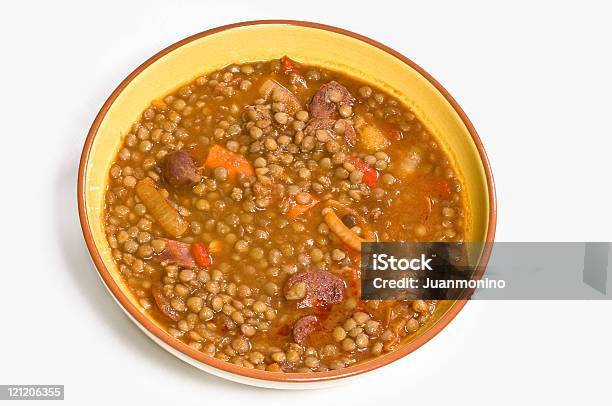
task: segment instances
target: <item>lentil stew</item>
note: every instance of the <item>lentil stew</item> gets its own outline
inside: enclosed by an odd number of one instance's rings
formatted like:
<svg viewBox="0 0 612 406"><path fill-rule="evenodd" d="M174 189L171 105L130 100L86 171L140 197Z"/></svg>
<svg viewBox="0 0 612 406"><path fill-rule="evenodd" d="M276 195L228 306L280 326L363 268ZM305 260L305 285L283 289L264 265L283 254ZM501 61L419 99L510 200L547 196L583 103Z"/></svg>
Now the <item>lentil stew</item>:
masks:
<svg viewBox="0 0 612 406"><path fill-rule="evenodd" d="M359 295L359 253L361 241L460 241L464 238L466 213L459 174L434 137L408 108L399 104L391 95L342 73L302 65L285 56L279 60L235 65L202 76L149 106L129 131L111 169L104 216L106 234L120 273L145 310L172 335L203 353L244 367L279 372L315 372L340 369L396 349L403 339L414 336L436 314L436 301L361 301Z"/></svg>

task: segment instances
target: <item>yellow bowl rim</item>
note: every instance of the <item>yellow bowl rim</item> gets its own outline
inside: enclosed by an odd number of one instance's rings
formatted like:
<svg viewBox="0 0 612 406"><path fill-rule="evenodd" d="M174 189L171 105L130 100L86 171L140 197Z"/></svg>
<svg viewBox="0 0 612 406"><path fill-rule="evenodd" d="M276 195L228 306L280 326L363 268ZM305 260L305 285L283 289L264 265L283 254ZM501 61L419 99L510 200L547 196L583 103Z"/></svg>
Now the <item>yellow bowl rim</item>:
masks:
<svg viewBox="0 0 612 406"><path fill-rule="evenodd" d="M312 22L293 20L253 20L221 26L192 35L169 46L149 58L126 77L111 94L98 113L87 135L80 160L77 189L78 208L81 226L88 250L96 268L104 282L120 305L149 332L169 346L193 359L223 371L244 377L259 380L290 383L330 381L357 375L382 367L413 352L439 333L459 313L468 300L458 300L427 330L407 345L369 361L335 371L308 373L281 373L248 369L204 354L173 337L154 323L135 306L119 287L106 267L94 242L93 233L86 214L85 176L90 150L100 125L112 104L131 81L149 66L167 54L191 42L210 35L240 27L259 25L291 25L318 29L348 36L376 47L394 56L415 70L438 90L454 109L468 130L477 149L485 171L489 204L489 217L487 226L486 243L493 243L495 235L497 216L496 191L490 163L479 136L465 113L459 105L440 83L413 61L396 51L368 37L337 27ZM487 244L478 267L483 273L489 258L491 244Z"/></svg>

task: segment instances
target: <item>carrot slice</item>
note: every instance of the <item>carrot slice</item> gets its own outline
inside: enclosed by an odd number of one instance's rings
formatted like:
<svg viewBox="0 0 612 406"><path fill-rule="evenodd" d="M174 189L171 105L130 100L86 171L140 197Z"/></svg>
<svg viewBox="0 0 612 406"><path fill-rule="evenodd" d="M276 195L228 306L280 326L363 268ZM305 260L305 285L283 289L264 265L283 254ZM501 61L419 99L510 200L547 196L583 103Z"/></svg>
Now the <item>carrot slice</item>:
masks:
<svg viewBox="0 0 612 406"><path fill-rule="evenodd" d="M246 176L251 176L255 173L253 167L249 161L241 155L230 151L219 145L215 144L210 148L204 165L208 168L213 169L219 167L223 167L228 170L228 177L231 182L235 182L239 174L242 174Z"/></svg>
<svg viewBox="0 0 612 406"><path fill-rule="evenodd" d="M305 213L320 202L321 201L311 194L311 196L310 194L311 199L310 203L306 204L299 204L295 203L289 210L287 214L290 218L295 218Z"/></svg>

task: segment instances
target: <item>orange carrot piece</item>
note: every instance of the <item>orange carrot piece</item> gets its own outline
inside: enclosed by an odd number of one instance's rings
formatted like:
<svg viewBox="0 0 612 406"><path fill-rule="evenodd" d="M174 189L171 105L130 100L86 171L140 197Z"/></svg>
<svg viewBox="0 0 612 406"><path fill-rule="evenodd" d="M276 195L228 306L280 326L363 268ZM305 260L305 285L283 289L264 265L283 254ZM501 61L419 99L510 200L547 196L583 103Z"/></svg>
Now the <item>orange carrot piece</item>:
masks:
<svg viewBox="0 0 612 406"><path fill-rule="evenodd" d="M320 202L317 198L312 195L311 196L311 202L307 204L299 204L295 203L289 210L287 214L290 218L295 218L305 213Z"/></svg>
<svg viewBox="0 0 612 406"><path fill-rule="evenodd" d="M231 182L235 182L239 174L243 174L247 176L252 176L254 173L254 169L250 162L245 158L242 155L232 152L221 146L216 144L211 147L209 151L204 165L208 168L213 169L219 167L223 167L228 170L228 177Z"/></svg>

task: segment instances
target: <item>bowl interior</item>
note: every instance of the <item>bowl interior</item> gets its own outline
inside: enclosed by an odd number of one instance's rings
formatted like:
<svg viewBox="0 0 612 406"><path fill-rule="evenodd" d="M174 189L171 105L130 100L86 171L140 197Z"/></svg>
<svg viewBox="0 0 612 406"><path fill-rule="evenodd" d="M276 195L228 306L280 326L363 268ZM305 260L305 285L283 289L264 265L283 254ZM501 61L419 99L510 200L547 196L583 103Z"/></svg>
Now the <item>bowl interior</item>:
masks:
<svg viewBox="0 0 612 406"><path fill-rule="evenodd" d="M279 23L241 26L194 38L142 67L124 82L109 100L108 109L99 116L92 129L95 133L87 159L82 180L85 217L91 232L92 239L103 263L113 280L140 312L145 313L122 280L111 257L111 250L105 236L102 218L109 169L115 156L131 126L153 99L159 98L201 75L233 63L274 59L286 54L301 62L344 72L384 89L412 109L436 137L454 162L464 182L466 205L469 209L467 241L485 241L490 213L489 192L485 168L476 145L467 127L449 102L432 83L405 62L375 46L344 34L312 27ZM446 303L447 310L453 303Z"/></svg>

